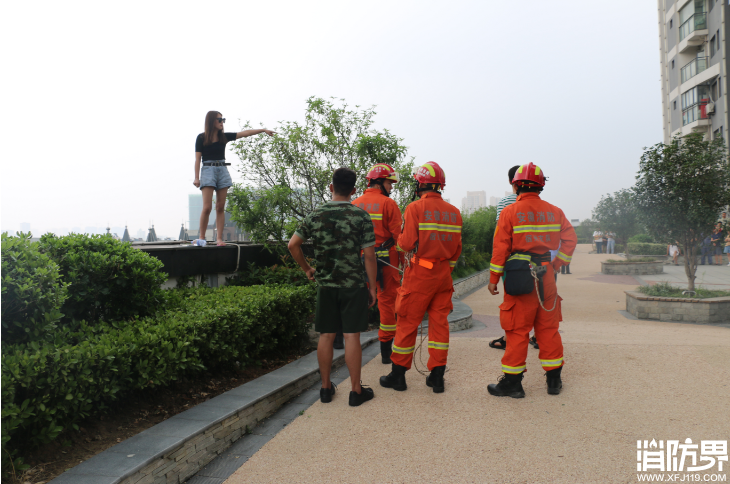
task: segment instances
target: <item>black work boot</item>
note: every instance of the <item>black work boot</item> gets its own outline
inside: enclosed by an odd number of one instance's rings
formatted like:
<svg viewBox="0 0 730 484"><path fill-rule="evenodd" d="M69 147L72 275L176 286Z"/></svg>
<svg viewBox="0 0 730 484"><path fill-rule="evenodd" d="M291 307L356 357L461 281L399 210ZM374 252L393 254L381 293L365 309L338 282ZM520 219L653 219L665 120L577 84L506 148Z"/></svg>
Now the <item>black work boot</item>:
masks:
<svg viewBox="0 0 730 484"><path fill-rule="evenodd" d="M515 374L510 374L506 373L499 379L497 384L488 384L488 390L491 395L498 396L509 396L513 398L525 398L525 393L521 384L523 373Z"/></svg>
<svg viewBox="0 0 730 484"><path fill-rule="evenodd" d="M547 390L548 394L554 395L558 395L562 388L562 383L561 376L562 366L560 367L546 372Z"/></svg>
<svg viewBox="0 0 730 484"><path fill-rule="evenodd" d="M383 364L390 364L392 363L391 359L392 349L393 340L386 342L380 342L381 355L381 359Z"/></svg>
<svg viewBox="0 0 730 484"><path fill-rule="evenodd" d="M445 388L444 387L444 378L445 366L439 366L432 369L429 376L427 377L426 382L427 386L432 388L434 393L443 393Z"/></svg>
<svg viewBox="0 0 730 484"><path fill-rule="evenodd" d="M392 362L392 369L391 373L385 376L380 377L380 385L386 388L391 388L397 391L405 391L407 387L405 375L407 369Z"/></svg>
<svg viewBox="0 0 730 484"><path fill-rule="evenodd" d="M336 349L344 349L344 336L342 331L338 331L336 334L333 344L333 348Z"/></svg>

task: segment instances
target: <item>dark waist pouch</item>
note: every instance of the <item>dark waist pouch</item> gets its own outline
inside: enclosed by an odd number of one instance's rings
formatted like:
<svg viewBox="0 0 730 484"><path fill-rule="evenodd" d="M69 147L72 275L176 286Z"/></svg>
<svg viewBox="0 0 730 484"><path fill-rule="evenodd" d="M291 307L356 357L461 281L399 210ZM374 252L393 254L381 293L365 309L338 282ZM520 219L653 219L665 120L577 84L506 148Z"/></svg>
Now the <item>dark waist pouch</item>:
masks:
<svg viewBox="0 0 730 484"><path fill-rule="evenodd" d="M519 295L528 294L534 291L535 287L534 279L531 274L529 256L523 256L517 257L513 256L505 263L504 272L505 277L504 282L504 287L507 294L515 296Z"/></svg>

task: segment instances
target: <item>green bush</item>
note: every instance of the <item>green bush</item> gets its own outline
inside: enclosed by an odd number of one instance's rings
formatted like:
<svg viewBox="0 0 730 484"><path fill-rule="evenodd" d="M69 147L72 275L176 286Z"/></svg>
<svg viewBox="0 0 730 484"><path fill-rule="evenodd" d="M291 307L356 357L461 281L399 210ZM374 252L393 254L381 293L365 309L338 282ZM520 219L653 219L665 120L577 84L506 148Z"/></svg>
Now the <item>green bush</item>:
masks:
<svg viewBox="0 0 730 484"><path fill-rule="evenodd" d="M654 242L654 238L647 234L638 234L629 238L628 242L631 243L648 243L650 244Z"/></svg>
<svg viewBox="0 0 730 484"><path fill-rule="evenodd" d="M478 209L472 212L466 212L462 213L463 224L462 231L462 242L466 245L472 245L476 251L483 253L491 253L494 234L496 227L496 207L487 207Z"/></svg>
<svg viewBox="0 0 730 484"><path fill-rule="evenodd" d="M667 246L663 244L645 243L633 243L629 242L628 245L628 253L632 255L667 255Z"/></svg>
<svg viewBox="0 0 730 484"><path fill-rule="evenodd" d="M47 256L39 251L38 244L30 241L31 235L21 233L16 237L2 233L2 301L1 310L2 338L3 344L20 343L38 339L46 335L55 328L57 323L63 315L61 309L67 297L68 285L61 280L58 265Z"/></svg>
<svg viewBox="0 0 730 484"><path fill-rule="evenodd" d="M726 297L730 296L730 291L714 290L710 290L698 287L695 288L695 293L684 293L686 289L674 287L667 282L661 282L654 285L646 286L639 286L638 291L646 295L660 297L683 298L705 298Z"/></svg>
<svg viewBox="0 0 730 484"><path fill-rule="evenodd" d="M182 376L236 360L243 365L253 362L261 355L294 343L307 334L310 324L307 320L314 310L315 287L308 285L303 287L271 286L208 288L188 290L178 309L166 311L154 317L135 319L121 326L102 322L91 325L81 322L79 331L70 335L71 344L40 342L4 346L2 354L2 445L4 455L52 441L65 429L75 428L78 421L103 409L110 402L130 391L164 385Z"/></svg>
<svg viewBox="0 0 730 484"><path fill-rule="evenodd" d="M125 243L104 235L93 235L73 234L61 237L46 233L40 240L40 250L51 257L59 266L63 279L72 283L69 289L69 297L62 308L67 320L107 321L128 319L137 316L149 315L159 308L159 304L163 301L163 292L161 286L168 277L162 270L163 264L157 259Z"/></svg>
<svg viewBox="0 0 730 484"><path fill-rule="evenodd" d="M296 286L300 286L314 283L307 279L305 272L298 267L289 267L282 265L275 265L271 267L259 267L249 261L247 269L241 270L234 276L227 278L227 285L234 286L247 286L277 284L288 284Z"/></svg>

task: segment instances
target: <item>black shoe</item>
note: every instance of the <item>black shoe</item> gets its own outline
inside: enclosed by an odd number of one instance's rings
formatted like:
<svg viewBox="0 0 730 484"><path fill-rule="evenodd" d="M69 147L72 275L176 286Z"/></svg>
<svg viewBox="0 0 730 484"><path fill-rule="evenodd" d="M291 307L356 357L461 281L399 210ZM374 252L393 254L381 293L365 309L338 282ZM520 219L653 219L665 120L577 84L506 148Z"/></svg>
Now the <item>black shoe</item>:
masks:
<svg viewBox="0 0 730 484"><path fill-rule="evenodd" d="M358 406L365 402L370 400L374 398L374 391L367 386L361 384L361 394L354 391L351 391L349 395L349 406Z"/></svg>
<svg viewBox="0 0 730 484"><path fill-rule="evenodd" d="M553 395L559 395L562 388L562 382L561 377L562 365L561 367L546 372L547 388L547 393Z"/></svg>
<svg viewBox="0 0 730 484"><path fill-rule="evenodd" d="M445 388L444 385L444 378L445 366L440 366L432 369L429 376L427 377L426 382L427 386L432 388L434 393L443 393Z"/></svg>
<svg viewBox="0 0 730 484"><path fill-rule="evenodd" d="M509 396L513 398L525 398L525 393L521 384L521 381L523 377L523 373L517 374L508 374L506 373L499 379L497 384L488 384L488 390L491 395L498 396Z"/></svg>
<svg viewBox="0 0 730 484"><path fill-rule="evenodd" d="M392 363L391 359L392 349L393 340L386 342L380 342L381 355L381 359L383 364L390 364Z"/></svg>
<svg viewBox="0 0 730 484"><path fill-rule="evenodd" d="M392 362L392 369L391 373L386 376L382 376L380 379L380 385L386 388L391 388L397 391L405 391L407 387L405 375L407 369Z"/></svg>
<svg viewBox="0 0 730 484"><path fill-rule="evenodd" d="M330 403L336 391L336 386L332 381L329 388L320 388L320 399L322 403Z"/></svg>
<svg viewBox="0 0 730 484"><path fill-rule="evenodd" d="M344 349L344 339L343 332L339 330L336 334L333 344L333 348L336 349Z"/></svg>
<svg viewBox="0 0 730 484"><path fill-rule="evenodd" d="M536 336L533 335L529 340L529 342L535 349L539 349L539 346L536 340Z"/></svg>

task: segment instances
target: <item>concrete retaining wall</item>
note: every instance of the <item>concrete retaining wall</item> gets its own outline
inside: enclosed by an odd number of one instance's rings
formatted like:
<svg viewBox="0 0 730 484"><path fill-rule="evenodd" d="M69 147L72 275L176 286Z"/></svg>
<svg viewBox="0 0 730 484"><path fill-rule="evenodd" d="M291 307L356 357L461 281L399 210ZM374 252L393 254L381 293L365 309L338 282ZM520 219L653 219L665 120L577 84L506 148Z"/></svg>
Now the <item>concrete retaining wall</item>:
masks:
<svg viewBox="0 0 730 484"><path fill-rule="evenodd" d="M601 262L601 271L603 274L620 275L642 275L659 274L663 273L663 262L659 261L653 262L630 262L615 263Z"/></svg>
<svg viewBox="0 0 730 484"><path fill-rule="evenodd" d="M490 275L490 271L488 269L483 271L461 279L455 280L453 284L454 288L453 298L460 298L465 294L481 286L488 284Z"/></svg>
<svg viewBox="0 0 730 484"><path fill-rule="evenodd" d="M658 297L648 296L636 291L625 291L626 297L626 311L640 319L646 319L666 321L677 321L697 323L725 323L730 322L730 297L699 299Z"/></svg>

